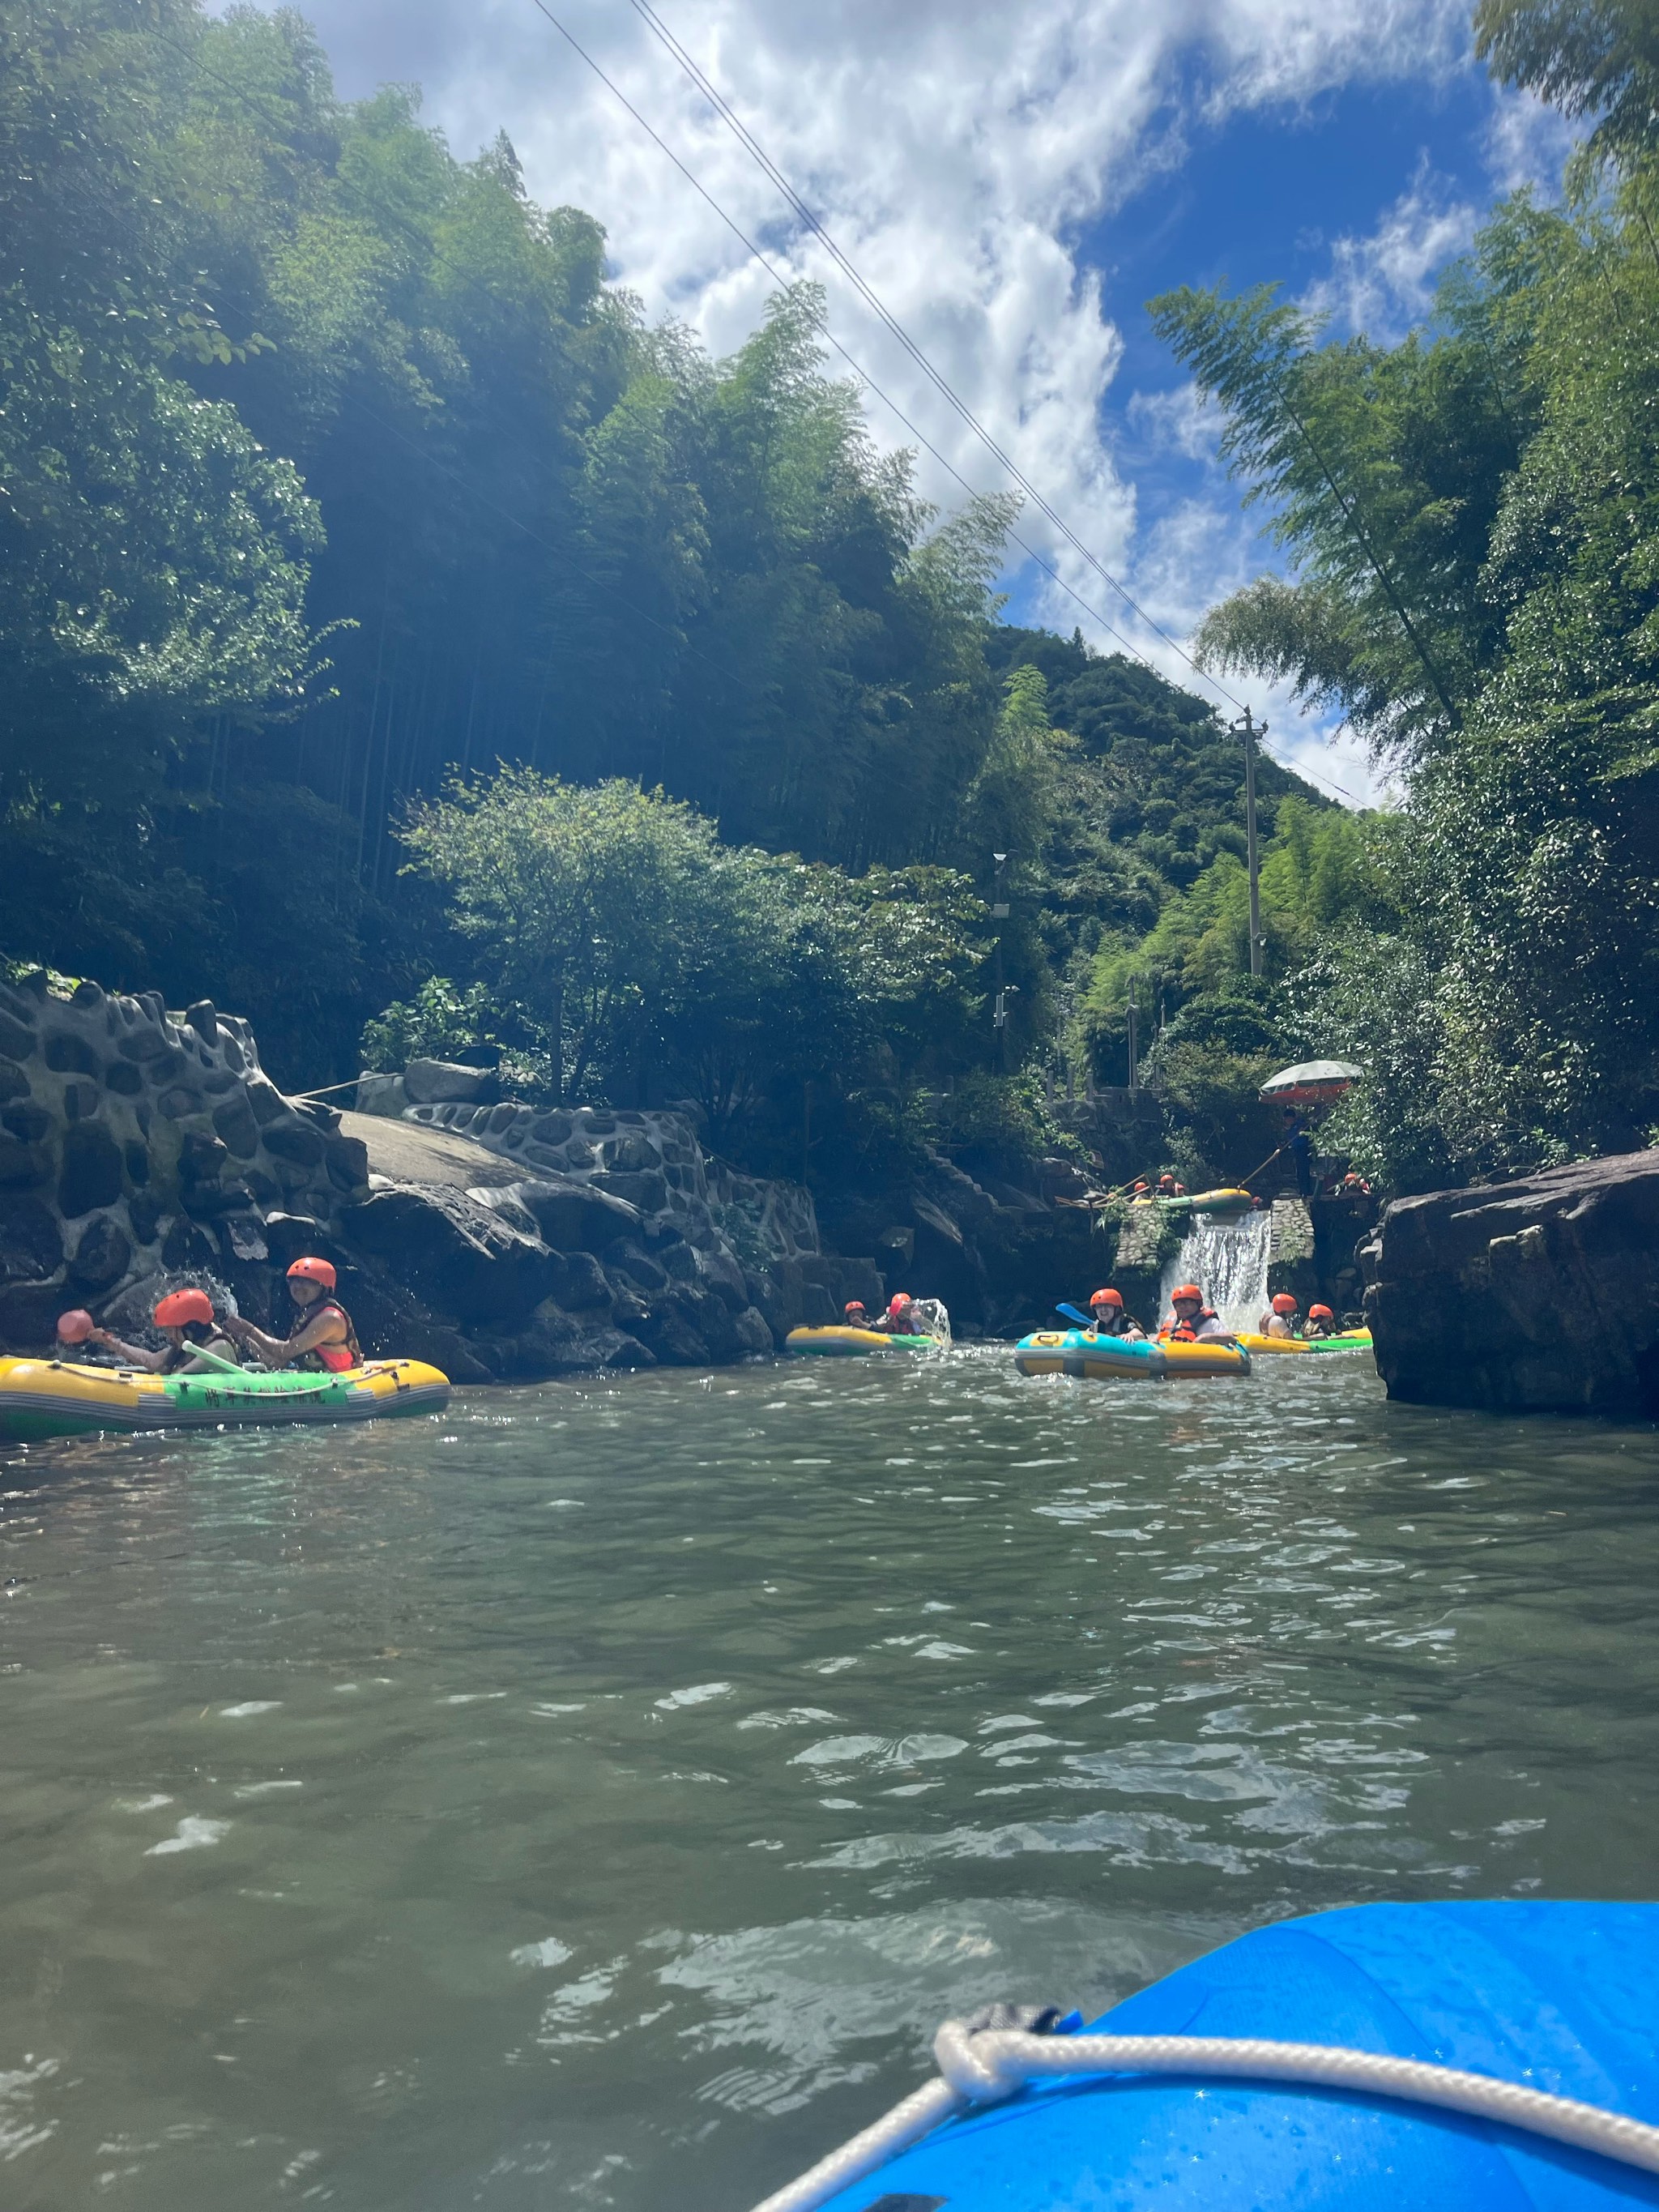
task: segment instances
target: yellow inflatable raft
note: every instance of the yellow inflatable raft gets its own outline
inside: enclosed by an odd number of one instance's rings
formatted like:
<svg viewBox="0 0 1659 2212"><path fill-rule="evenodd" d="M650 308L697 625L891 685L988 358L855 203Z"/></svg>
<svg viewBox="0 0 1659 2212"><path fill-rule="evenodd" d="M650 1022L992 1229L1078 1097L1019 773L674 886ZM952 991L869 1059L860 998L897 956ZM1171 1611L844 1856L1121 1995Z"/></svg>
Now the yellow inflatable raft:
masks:
<svg viewBox="0 0 1659 2212"><path fill-rule="evenodd" d="M238 1370L163 1376L130 1368L112 1369L42 1359L0 1358L0 1437L25 1442L86 1433L346 1421L440 1411L449 1401L450 1381L440 1370L412 1359L373 1361L337 1374Z"/></svg>
<svg viewBox="0 0 1659 2212"><path fill-rule="evenodd" d="M906 1335L840 1325L799 1328L788 1333L784 1342L787 1352L794 1356L847 1357L867 1356L894 1352L927 1352L942 1348L942 1340L928 1335Z"/></svg>
<svg viewBox="0 0 1659 2212"><path fill-rule="evenodd" d="M1368 1328L1320 1339L1286 1339L1256 1334L1242 1334L1237 1340L1253 1353L1326 1353L1372 1349L1372 1336Z"/></svg>

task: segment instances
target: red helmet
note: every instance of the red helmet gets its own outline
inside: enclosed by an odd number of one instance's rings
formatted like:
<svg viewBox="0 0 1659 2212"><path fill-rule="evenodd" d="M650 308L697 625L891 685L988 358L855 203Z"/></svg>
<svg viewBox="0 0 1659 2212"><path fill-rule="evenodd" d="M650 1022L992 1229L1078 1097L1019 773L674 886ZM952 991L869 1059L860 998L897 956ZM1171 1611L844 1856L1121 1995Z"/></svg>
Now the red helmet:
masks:
<svg viewBox="0 0 1659 2212"><path fill-rule="evenodd" d="M850 1314L855 1312L862 1313L866 1310L862 1301L854 1299L848 1302L844 1307L844 1312Z"/></svg>
<svg viewBox="0 0 1659 2212"><path fill-rule="evenodd" d="M1124 1303L1121 1294L1114 1288L1098 1289L1092 1296L1090 1302L1091 1306L1107 1305L1122 1310Z"/></svg>
<svg viewBox="0 0 1659 2212"><path fill-rule="evenodd" d="M1329 1307L1322 1304L1315 1304L1309 1308L1309 1319L1334 1320L1334 1314Z"/></svg>
<svg viewBox="0 0 1659 2212"><path fill-rule="evenodd" d="M337 1272L332 1264L319 1257L309 1256L298 1259L286 1270L289 1279L298 1278L313 1280L331 1291L337 1286Z"/></svg>
<svg viewBox="0 0 1659 2212"><path fill-rule="evenodd" d="M890 1299L887 1310L890 1316L896 1316L901 1313L913 1303L909 1293L896 1293Z"/></svg>
<svg viewBox="0 0 1659 2212"><path fill-rule="evenodd" d="M191 1322L210 1324L214 1322L214 1310L209 1296L199 1288L189 1287L178 1290L162 1297L153 1312L155 1326L165 1328L179 1328Z"/></svg>
<svg viewBox="0 0 1659 2212"><path fill-rule="evenodd" d="M1134 1190L1146 1190L1150 1187L1145 1179L1138 1179L1133 1185Z"/></svg>
<svg viewBox="0 0 1659 2212"><path fill-rule="evenodd" d="M1289 1293L1282 1292L1273 1296L1271 1302L1273 1311L1277 1315L1284 1316L1294 1313L1297 1309L1297 1300Z"/></svg>
<svg viewBox="0 0 1659 2212"><path fill-rule="evenodd" d="M1189 1298L1202 1304L1204 1295L1200 1286L1189 1283L1176 1286L1171 1295L1173 1303Z"/></svg>
<svg viewBox="0 0 1659 2212"><path fill-rule="evenodd" d="M69 1344L80 1344L88 1340L94 1327L92 1315L84 1310L76 1309L67 1311L59 1317L57 1325L58 1340Z"/></svg>

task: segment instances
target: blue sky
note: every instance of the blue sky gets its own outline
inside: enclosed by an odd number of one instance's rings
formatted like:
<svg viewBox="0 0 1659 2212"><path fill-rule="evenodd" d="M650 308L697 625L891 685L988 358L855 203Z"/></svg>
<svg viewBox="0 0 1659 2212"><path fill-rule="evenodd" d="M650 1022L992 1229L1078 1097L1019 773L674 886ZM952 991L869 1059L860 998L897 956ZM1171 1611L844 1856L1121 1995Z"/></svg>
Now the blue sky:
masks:
<svg viewBox="0 0 1659 2212"><path fill-rule="evenodd" d="M1528 178L1553 189L1568 141L1547 112L1492 90L1470 55L1466 0L655 0L658 11L822 216L883 298L1054 507L1168 633L1180 640L1215 600L1275 561L1213 459L1213 428L1149 327L1144 301L1171 285L1273 281L1329 315L1333 331L1395 338L1425 310L1436 269L1462 247L1496 195ZM614 270L653 318L678 317L718 353L737 346L759 320L775 283L530 0L318 0L310 10L348 96L391 79L423 86L428 117L464 155L507 130L538 198L586 206L606 225ZM549 0L555 12L738 225L766 239L783 274L826 281L831 330L974 489L1004 489L1005 474L856 298L627 0ZM1368 795L1378 782L1349 733L1307 720L1259 684L1232 685L1273 720L1274 743L1317 777ZM1126 612L1098 576L1028 507L1019 526L1078 593L1172 675L1194 681L1166 641ZM1075 602L1014 556L1006 578L1011 614L1112 641ZM960 502L962 484L924 453L919 479L941 508ZM908 445L910 434L873 398L868 416L878 441Z"/></svg>

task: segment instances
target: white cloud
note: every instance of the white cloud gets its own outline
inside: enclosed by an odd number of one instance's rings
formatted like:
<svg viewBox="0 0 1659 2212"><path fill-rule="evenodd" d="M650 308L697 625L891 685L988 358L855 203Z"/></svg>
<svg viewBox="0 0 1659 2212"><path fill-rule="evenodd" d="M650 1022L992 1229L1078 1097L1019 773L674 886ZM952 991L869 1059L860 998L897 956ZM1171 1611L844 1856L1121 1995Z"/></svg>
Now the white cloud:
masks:
<svg viewBox="0 0 1659 2212"><path fill-rule="evenodd" d="M1376 231L1367 237L1340 236L1332 247L1332 273L1310 289L1302 302L1311 313L1328 319L1336 331L1366 334L1381 343L1397 342L1431 307L1436 277L1445 264L1468 248L1481 214L1471 203L1453 198L1423 157L1411 186L1388 209Z"/></svg>
<svg viewBox="0 0 1659 2212"><path fill-rule="evenodd" d="M1560 112L1528 94L1497 90L1483 147L1487 172L1496 190L1506 193L1530 185L1541 200L1551 201L1559 195L1564 167L1583 134Z"/></svg>

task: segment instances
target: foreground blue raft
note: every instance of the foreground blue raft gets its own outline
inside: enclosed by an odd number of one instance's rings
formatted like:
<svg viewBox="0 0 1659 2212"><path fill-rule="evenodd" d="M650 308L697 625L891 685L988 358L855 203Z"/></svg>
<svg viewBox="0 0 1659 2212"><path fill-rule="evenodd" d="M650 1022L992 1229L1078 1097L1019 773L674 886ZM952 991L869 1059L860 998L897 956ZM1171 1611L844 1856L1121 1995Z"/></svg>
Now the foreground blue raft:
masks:
<svg viewBox="0 0 1659 2212"><path fill-rule="evenodd" d="M1028 2090L1009 2104L945 2124L916 2147L824 2201L836 2212L1600 2212L1659 2203L1659 2175L1510 2128L1369 2094L1192 2077L1117 2076ZM1133 1996L1091 2027L1101 2033L1254 2038L1344 2046L1463 2069L1659 2123L1659 1905L1506 1902L1358 1906L1257 1930Z"/></svg>

